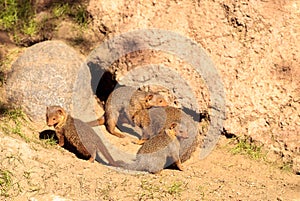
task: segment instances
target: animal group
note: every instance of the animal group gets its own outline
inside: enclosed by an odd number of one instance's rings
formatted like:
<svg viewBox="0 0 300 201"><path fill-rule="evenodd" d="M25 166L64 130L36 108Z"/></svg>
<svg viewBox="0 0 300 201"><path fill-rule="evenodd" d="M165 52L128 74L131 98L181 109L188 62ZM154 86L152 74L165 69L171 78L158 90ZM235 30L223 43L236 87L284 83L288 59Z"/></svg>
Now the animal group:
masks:
<svg viewBox="0 0 300 201"><path fill-rule="evenodd" d="M100 152L111 166L116 166L131 170L145 171L152 173L158 173L165 168L173 164L180 170L184 170L182 162L188 159L184 155L189 155L195 149L187 146L197 146L194 144L190 145L189 143L194 140L189 135L190 129L195 129L192 118L179 109L169 105L162 95L152 92L147 92L127 86L122 86L115 89L109 96L104 105L104 115L96 120L89 122L84 122L78 119L71 117L61 106L48 106L46 112L46 120L48 126L54 126L59 145L64 146L66 142L82 155L86 159L92 162L96 159L97 153ZM142 146L137 150L136 158L133 162L129 163L119 160L114 160L109 151L100 138L91 127L104 124L109 133L119 138L123 138L127 135L116 128L119 123L127 123L142 128L142 137L134 142L134 143Z"/></svg>

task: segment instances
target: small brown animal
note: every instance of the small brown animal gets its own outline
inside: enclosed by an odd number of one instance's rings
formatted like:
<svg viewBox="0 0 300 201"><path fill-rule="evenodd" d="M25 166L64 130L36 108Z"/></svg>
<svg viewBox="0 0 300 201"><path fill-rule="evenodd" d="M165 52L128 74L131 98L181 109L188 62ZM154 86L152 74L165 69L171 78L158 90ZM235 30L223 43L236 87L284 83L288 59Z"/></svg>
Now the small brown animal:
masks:
<svg viewBox="0 0 300 201"><path fill-rule="evenodd" d="M107 160L110 165L117 166L114 160L103 143L101 139L90 126L78 119L72 117L68 114L66 112L62 107L58 106L49 106L46 110L46 120L48 126L54 126L59 143L60 146L64 146L66 140L72 147L74 147L77 151L77 152L83 156L84 158L89 159L90 162L94 162L96 157L97 151L100 151Z"/></svg>
<svg viewBox="0 0 300 201"><path fill-rule="evenodd" d="M199 144L198 139L198 132L199 134L197 122L194 121L191 116L187 114L180 109L170 106L165 107L153 107L149 109L144 109L137 112L133 119L134 124L142 128L142 134L141 139L135 142L137 144L142 144L150 138L157 133L159 133L162 129L168 125L173 122L177 123L181 130L189 134L189 138L180 140L180 157L182 161L188 160L196 149Z"/></svg>
<svg viewBox="0 0 300 201"><path fill-rule="evenodd" d="M155 93L138 90L132 87L127 86L123 86L114 90L109 96L106 102L105 107L105 111L104 116L98 119L97 125L101 125L105 124L108 131L112 134L116 136L122 138L126 136L124 134L116 130L117 124L120 123L132 123L133 118L137 112L143 109L151 108L153 106L167 106L166 100L160 95ZM95 127L95 122L89 122L88 124Z"/></svg>
<svg viewBox="0 0 300 201"><path fill-rule="evenodd" d="M134 124L142 129L143 132L140 140L137 141L136 144L142 144L152 136L159 132L161 129L173 122L181 123L182 116L183 114L181 110L177 108L169 106L165 106L167 107L153 107L149 109L145 109L137 111L134 116L133 119Z"/></svg>
<svg viewBox="0 0 300 201"><path fill-rule="evenodd" d="M122 161L118 161L119 165L125 169L141 171L147 171L151 173L159 173L163 169L174 163L177 165L178 169L182 171L183 169L179 155L180 145L179 140L182 138L186 138L188 137L187 133L181 131L176 122L172 124L165 128L158 134L154 136L144 143L138 151L137 153L136 160L132 163L129 164Z"/></svg>

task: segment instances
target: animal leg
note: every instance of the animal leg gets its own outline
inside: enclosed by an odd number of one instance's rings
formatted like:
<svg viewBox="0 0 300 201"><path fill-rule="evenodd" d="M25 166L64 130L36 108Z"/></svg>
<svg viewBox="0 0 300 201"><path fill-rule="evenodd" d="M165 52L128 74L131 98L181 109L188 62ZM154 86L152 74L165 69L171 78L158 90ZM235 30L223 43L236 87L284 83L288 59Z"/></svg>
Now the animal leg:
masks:
<svg viewBox="0 0 300 201"><path fill-rule="evenodd" d="M147 139L142 139L138 140L134 140L133 143L139 145L143 145L146 140L147 142Z"/></svg>
<svg viewBox="0 0 300 201"><path fill-rule="evenodd" d="M58 139L59 145L59 146L63 147L61 146L64 146L64 135L62 133L64 132L60 131L57 131L56 134Z"/></svg>
<svg viewBox="0 0 300 201"><path fill-rule="evenodd" d="M148 130L146 130L149 128L144 129L140 140L136 140L132 142L135 144L141 145L145 143L144 142L148 140L150 137L149 133L148 135Z"/></svg>
<svg viewBox="0 0 300 201"><path fill-rule="evenodd" d="M175 163L177 166L179 170L183 171L184 169L180 159L176 161L175 162Z"/></svg>
<svg viewBox="0 0 300 201"><path fill-rule="evenodd" d="M111 134L116 136L120 138L124 138L126 136L120 132L119 132L115 130L116 126L116 125L115 121L109 119L108 121L107 119L106 129L107 127L107 129Z"/></svg>

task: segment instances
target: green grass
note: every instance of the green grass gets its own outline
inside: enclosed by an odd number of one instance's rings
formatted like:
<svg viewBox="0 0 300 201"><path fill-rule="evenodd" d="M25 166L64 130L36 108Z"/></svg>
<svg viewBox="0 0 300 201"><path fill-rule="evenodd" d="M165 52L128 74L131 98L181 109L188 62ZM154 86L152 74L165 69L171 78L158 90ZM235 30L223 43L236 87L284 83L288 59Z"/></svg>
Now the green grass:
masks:
<svg viewBox="0 0 300 201"><path fill-rule="evenodd" d="M140 186L142 190L142 191L139 195L139 200L141 200L154 199L155 197L155 193L159 192L159 187L153 184L147 180L142 180Z"/></svg>
<svg viewBox="0 0 300 201"><path fill-rule="evenodd" d="M44 40L49 37L51 38L52 33L49 33L49 28L51 24L50 32L55 31L55 27L63 20L68 19L74 22L82 27L86 28L90 20L90 17L87 11L86 6L79 3L67 4L69 3L56 3L49 6L51 6L48 10L47 17L38 20L37 15L37 10L33 0L0 0L0 30L9 32L13 39L15 43L24 46L38 42L40 40ZM33 37L38 36L40 37Z"/></svg>
<svg viewBox="0 0 300 201"><path fill-rule="evenodd" d="M100 195L104 200L113 200L111 195L112 189L118 188L117 187L119 183L111 182L113 183L106 184L103 186L100 184L99 188L96 189L96 193ZM85 179L81 178L78 178L78 179L80 186L81 189L84 189L84 185L85 187L83 180ZM100 183L102 183L101 181Z"/></svg>
<svg viewBox="0 0 300 201"><path fill-rule="evenodd" d="M53 12L54 17L58 18L63 16L69 13L70 13L71 8L68 3L64 4L65 3L58 3L60 4L55 4L52 9L52 14Z"/></svg>
<svg viewBox="0 0 300 201"><path fill-rule="evenodd" d="M14 154L10 154L12 155L7 156L4 158L2 158L2 163L4 160L8 161L9 164L20 163L20 164L24 164L24 162L21 158L20 155Z"/></svg>
<svg viewBox="0 0 300 201"><path fill-rule="evenodd" d="M0 66L1 78L3 81L4 83L5 79L5 75L11 68L11 66L13 62L18 55L21 51L23 49L19 48L14 48L16 49L10 49L5 53L3 54L1 59L0 60ZM0 47L1 48L7 48L4 46Z"/></svg>
<svg viewBox="0 0 300 201"><path fill-rule="evenodd" d="M0 11L1 9L0 16L0 29L5 30L13 30L17 29L21 27L23 23L25 24L29 22L35 15L35 10L33 6L32 5L32 1L30 0L0 0Z"/></svg>
<svg viewBox="0 0 300 201"><path fill-rule="evenodd" d="M36 21L34 20L30 20L30 21L24 24L23 27L22 32L27 35L32 36L36 35L36 34L38 31L38 25Z"/></svg>
<svg viewBox="0 0 300 201"><path fill-rule="evenodd" d="M78 4L74 4L70 5L67 3L58 3L60 4L55 4L52 9L52 14L57 18L62 18L69 17L75 22L81 26L84 27L86 27L89 22L90 19L87 11L85 6Z"/></svg>
<svg viewBox="0 0 300 201"><path fill-rule="evenodd" d="M285 162L287 163L282 163L284 164L280 165L280 169L287 172L293 172L293 167L292 169L293 165L292 162Z"/></svg>
<svg viewBox="0 0 300 201"><path fill-rule="evenodd" d="M9 195L8 191L12 188L13 182L12 177L12 173L10 171L6 170L4 170L0 169L0 196L9 197Z"/></svg>
<svg viewBox="0 0 300 201"><path fill-rule="evenodd" d="M35 173L31 171L24 171L23 174L23 178L27 180L27 184L30 186L28 191L31 192L38 192L40 190L41 190L40 184L39 186L36 182L35 184L33 177L32 179L32 173Z"/></svg>
<svg viewBox="0 0 300 201"><path fill-rule="evenodd" d="M174 181L174 182L170 184L166 184L162 179L159 184L157 184L147 179L143 179L145 180L141 180L140 187L141 187L141 191L139 192L138 197L139 200L158 199L164 197L180 197L182 192L184 192L186 189L186 184L185 184L181 181Z"/></svg>
<svg viewBox="0 0 300 201"><path fill-rule="evenodd" d="M13 200L13 198L19 195L19 194L23 192L22 180L27 180L27 184L32 186L32 190L39 189L31 184L32 180L30 171L23 171L21 176L20 174L19 176L19 172L15 170L19 167L24 167L24 161L21 159L20 154L16 154L14 153L1 159L0 176L0 201L2 197L9 198L9 200Z"/></svg>
<svg viewBox="0 0 300 201"><path fill-rule="evenodd" d="M0 129L7 135L17 135L27 143L32 142L34 142L34 144L38 144L44 147L45 148L57 148L57 140L55 135L51 136L50 137L49 135L47 139L42 139L42 140L31 137L27 135L23 132L23 128L26 127L25 123L28 123L28 119L27 121L26 116L24 113L21 108L14 108L10 106L4 104L0 102ZM31 132L36 132L33 128Z"/></svg>
<svg viewBox="0 0 300 201"><path fill-rule="evenodd" d="M56 146L57 144L57 140L53 137L55 136L51 136L50 138L42 140L44 143L46 148L48 148L50 146Z"/></svg>
<svg viewBox="0 0 300 201"><path fill-rule="evenodd" d="M74 19L76 23L83 27L87 27L88 23L90 22L90 18L87 11L86 12L86 7L81 5L77 5L76 7L75 5L74 12Z"/></svg>
<svg viewBox="0 0 300 201"><path fill-rule="evenodd" d="M3 124L0 125L4 133L8 135L11 134L15 134L19 136L27 142L31 141L30 140L22 131L22 121L26 120L25 119L25 115L21 109L22 108L13 108L2 106L4 105L0 103L1 104L0 111L1 119L3 120Z"/></svg>
<svg viewBox="0 0 300 201"><path fill-rule="evenodd" d="M197 188L198 192L200 192L200 196L201 200L203 200L205 196L205 192L204 194L205 190L205 187L203 186L198 186L198 190Z"/></svg>
<svg viewBox="0 0 300 201"><path fill-rule="evenodd" d="M19 17L18 14L18 6L17 1L13 0L0 0L0 11L1 9L0 16L0 25L1 29L5 30L10 29L17 23Z"/></svg>
<svg viewBox="0 0 300 201"><path fill-rule="evenodd" d="M36 35L39 31L39 25L35 19L36 14L36 10L33 4L33 1L29 0L0 0L0 30L6 31L10 33L13 37L15 43L20 44L24 37L31 37Z"/></svg>
<svg viewBox="0 0 300 201"><path fill-rule="evenodd" d="M182 182L178 181L180 182L175 182L170 186L168 188L167 192L172 195L180 195L180 193L184 190L183 187L183 186Z"/></svg>
<svg viewBox="0 0 300 201"><path fill-rule="evenodd" d="M265 158L265 153L263 153L262 146L258 146L253 143L252 143L247 139L240 139L236 138L237 144L231 149L231 153L236 154L241 154L246 155L253 159L260 159Z"/></svg>
<svg viewBox="0 0 300 201"><path fill-rule="evenodd" d="M4 116L5 116L12 120L16 122L17 121L21 118L24 118L24 114L22 110L19 108L14 108L16 109L10 108L8 108L8 109L4 111Z"/></svg>
<svg viewBox="0 0 300 201"><path fill-rule="evenodd" d="M291 161L285 162L282 159L282 158L276 161L270 161L267 156L267 151L263 149L263 144L262 146L258 146L252 142L251 141L251 140L247 138L243 138L241 139L237 137L233 138L234 142L234 147L229 149L232 154L240 154L245 155L252 159L257 160L261 160L268 164L269 164L286 172L293 172L293 164Z"/></svg>

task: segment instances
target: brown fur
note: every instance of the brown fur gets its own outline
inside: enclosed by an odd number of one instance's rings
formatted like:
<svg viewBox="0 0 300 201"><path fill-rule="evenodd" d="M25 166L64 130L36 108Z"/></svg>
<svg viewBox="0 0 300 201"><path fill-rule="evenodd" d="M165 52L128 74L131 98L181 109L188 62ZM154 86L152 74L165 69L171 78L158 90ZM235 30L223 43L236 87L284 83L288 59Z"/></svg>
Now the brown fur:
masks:
<svg viewBox="0 0 300 201"><path fill-rule="evenodd" d="M135 125L140 127L143 129L143 133L140 141L137 142L137 144L142 144L148 139L156 133L157 133L163 128L173 122L177 122L180 123L182 117L182 111L179 109L174 107L168 106L166 107L152 108L152 110L147 109L139 110L133 118L133 121ZM154 111L155 109L155 112L151 112Z"/></svg>
<svg viewBox="0 0 300 201"><path fill-rule="evenodd" d="M165 127L174 121L178 124L178 128L181 132L188 133L190 138L184 139L180 141L180 157L182 161L188 160L196 149L199 144L198 135L198 127L197 122L194 122L192 118L181 110L174 107L169 106L165 107L155 107L148 109L144 109L137 112L133 119L134 123L138 126L142 128L143 133L141 139L134 143L142 144L154 135L159 132Z"/></svg>
<svg viewBox="0 0 300 201"><path fill-rule="evenodd" d="M78 119L76 119L67 114L63 108L59 106L47 106L46 116L47 126L54 126L59 143L60 146L64 146L66 140L68 144L69 144L76 149L76 151L80 154L85 158L92 162L94 161L96 157L97 151L100 151L107 160L111 165L116 165L116 164L112 157L105 146L100 138L90 126Z"/></svg>
<svg viewBox="0 0 300 201"><path fill-rule="evenodd" d="M102 117L98 119L97 124L93 121L87 123L92 126L95 126L95 124L102 125L105 123L107 130L112 134L116 136L122 138L126 136L124 134L116 130L117 124L120 123L132 123L132 119L138 111L143 109L150 108L153 106L166 106L167 104L164 98L160 95L155 93L142 91L141 90L137 90L131 87L124 86L116 89L111 93L106 102L105 107L105 111L104 118Z"/></svg>
<svg viewBox="0 0 300 201"><path fill-rule="evenodd" d="M136 161L130 164L123 162L122 161L121 166L127 169L141 171L147 171L151 173L159 173L163 169L168 166L174 163L176 164L179 170L183 170L183 168L179 155L180 146L179 141L180 138L187 138L186 133L180 132L178 128L176 123L173 123L164 129L158 134L154 136L144 143L138 151L137 154Z"/></svg>

